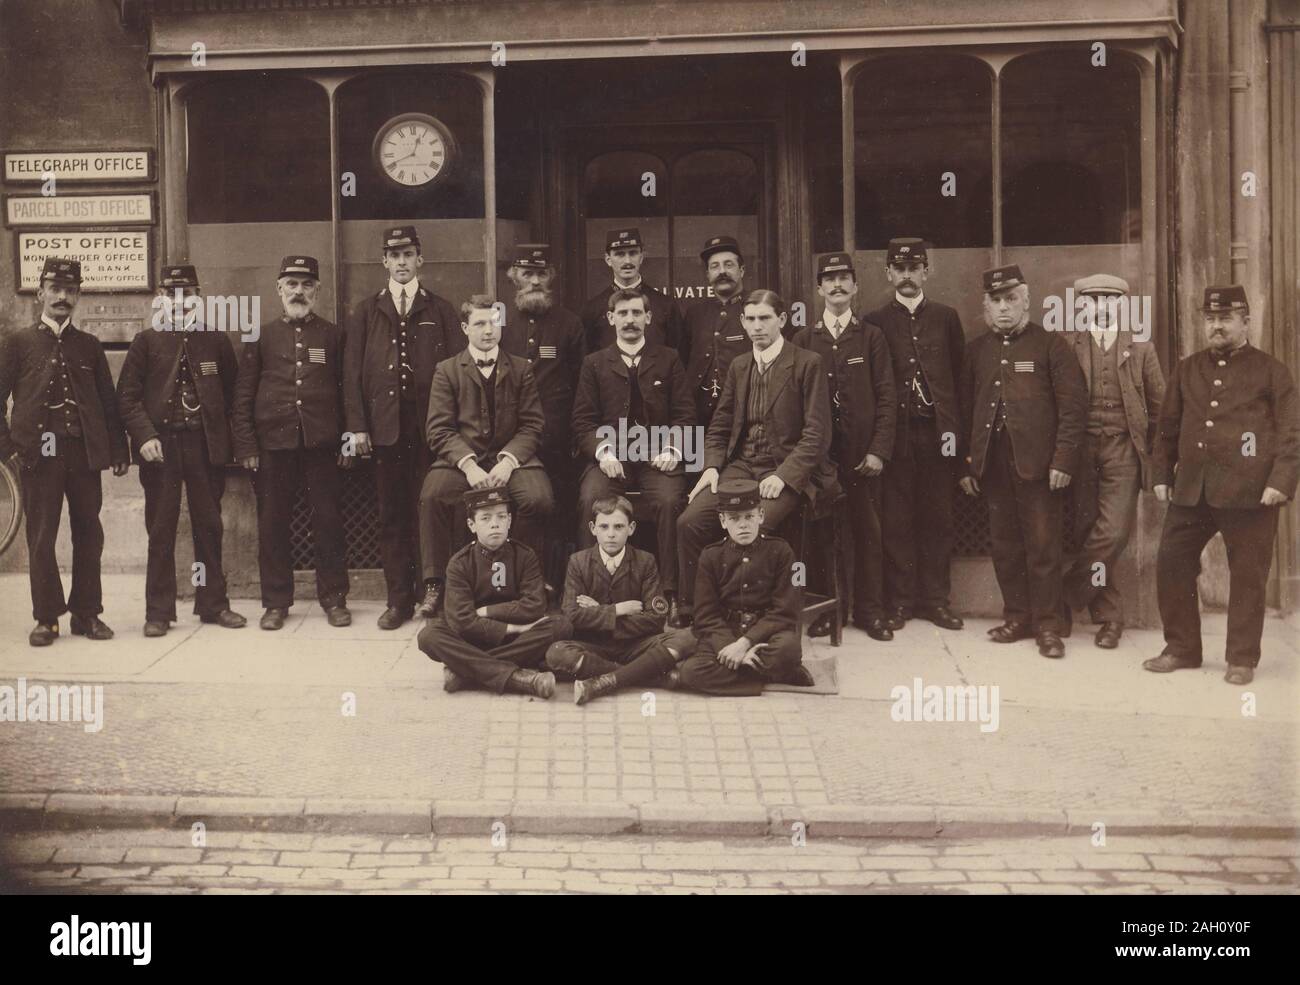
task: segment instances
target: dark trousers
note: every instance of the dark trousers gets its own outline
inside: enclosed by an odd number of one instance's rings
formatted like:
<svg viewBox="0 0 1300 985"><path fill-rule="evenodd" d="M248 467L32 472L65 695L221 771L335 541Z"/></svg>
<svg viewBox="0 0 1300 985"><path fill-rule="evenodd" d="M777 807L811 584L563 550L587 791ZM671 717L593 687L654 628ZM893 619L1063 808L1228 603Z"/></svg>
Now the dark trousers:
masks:
<svg viewBox="0 0 1300 985"><path fill-rule="evenodd" d="M211 464L203 430L163 431L159 436L163 453L163 462L140 462L139 477L144 492L148 553L145 593L146 621L173 621L177 620L175 551L182 486L185 492L191 524L194 560L203 567L196 574L194 612L201 617L212 617L229 607L222 558L223 527L221 503L225 485L224 469Z"/></svg>
<svg viewBox="0 0 1300 985"><path fill-rule="evenodd" d="M102 500L101 473L89 467L83 439L60 434L55 441L56 455L38 457L31 468L23 468L21 476L29 557L29 574L34 618L38 623L53 624L66 611L86 619L103 611L100 567L104 538L99 516ZM56 543L65 497L67 501L72 541L72 566L71 591L66 603L56 555Z"/></svg>
<svg viewBox="0 0 1300 985"><path fill-rule="evenodd" d="M296 449L261 451L259 468L255 475L258 513L259 557L262 601L265 608L289 608L294 602L294 583L291 544L291 519L299 483L305 481L310 506L318 601L325 608L345 603L349 588L345 536L341 511L342 475L337 464L337 451L333 448L300 448Z"/></svg>
<svg viewBox="0 0 1300 985"><path fill-rule="evenodd" d="M1005 620L1028 624L1036 631L1062 631L1062 502L1060 494L1050 491L1048 478L1027 480L1017 476L1010 439L1005 430L999 430L990 440L984 475L980 482L988 503L993 560L996 576L1003 598Z"/></svg>
<svg viewBox="0 0 1300 985"><path fill-rule="evenodd" d="M442 579L451 554L470 539L470 534L464 521L463 496L470 484L460 468L434 467L427 472L419 498L420 516L421 553L424 579ZM530 466L514 470L505 489L511 501L511 537L533 550L542 560L544 527L554 508L552 489L545 469ZM495 461L485 458L478 463L487 471L495 466Z"/></svg>
<svg viewBox="0 0 1300 985"><path fill-rule="evenodd" d="M947 606L950 601L950 567L954 541L954 517L955 457L943 456L941 439L933 419L913 418L899 426L908 428L907 441L899 441L901 453L889 462L882 476L882 515L887 519L883 530L885 562L885 605L910 611L917 604L928 607Z"/></svg>
<svg viewBox="0 0 1300 985"><path fill-rule="evenodd" d="M539 450L538 456L549 480L552 493L549 521L542 532L538 554L546 582L551 585L562 586L567 566L567 561L576 543L570 541L571 532L580 521L578 514L579 478L582 467L570 451L567 429L565 435L553 438Z"/></svg>
<svg viewBox="0 0 1300 985"><path fill-rule="evenodd" d="M858 625L883 616L884 560L881 522L879 510L880 478L863 476L852 469L840 467L839 478L847 499L838 509L847 511L850 537L840 554L845 570L841 576L841 588L849 588L847 575L851 575L852 618ZM841 610L847 610L847 599L842 593Z"/></svg>
<svg viewBox="0 0 1300 985"><path fill-rule="evenodd" d="M699 555L707 545L721 539L722 533L718 518L717 495L706 488L688 505L677 520L677 533L679 568L678 586L680 599L689 607L693 600L694 585ZM787 485L776 499L763 499L761 504L764 511L763 532L774 534L784 521L801 505L802 497L793 487ZM757 468L737 459L720 470L719 483L737 478L759 480L775 472L775 465Z"/></svg>
<svg viewBox="0 0 1300 985"><path fill-rule="evenodd" d="M649 521L654 523L657 543L657 560L662 588L667 592L676 592L678 578L677 521L684 503L686 490L686 474L682 468L666 473L653 468L649 463L623 463L626 478L622 480L609 479L597 465L589 466L582 479L579 494L579 516L577 526L577 547L583 549L596 544L589 525L592 518L592 505L600 498L623 493L628 489L639 489L646 505L639 518L642 522Z"/></svg>
<svg viewBox="0 0 1300 985"><path fill-rule="evenodd" d="M680 629L652 635L635 640L564 640L553 643L547 652L546 664L553 669L573 666L581 658L579 669L573 676L579 679L587 679L613 673L619 687L632 687L654 683L668 673L678 661L688 658L694 652L695 642L690 629Z"/></svg>
<svg viewBox="0 0 1300 985"><path fill-rule="evenodd" d="M1275 507L1220 509L1208 506L1203 499L1195 508L1169 504L1157 556L1157 595L1167 651L1179 657L1199 661L1203 659L1197 578L1201 570L1201 552L1216 532L1223 533L1229 568L1229 597L1227 627L1226 663L1252 667L1259 665L1267 580L1277 531L1279 509Z"/></svg>
<svg viewBox="0 0 1300 985"><path fill-rule="evenodd" d="M1071 560L1064 582L1065 600L1074 608L1089 608L1094 623L1123 622L1122 597L1115 580L1118 563L1135 527L1138 495L1141 488L1141 468L1139 456L1129 434L1109 435L1088 433L1085 437L1076 473L1069 488L1075 504L1074 527L1078 552Z"/></svg>
<svg viewBox="0 0 1300 985"><path fill-rule="evenodd" d="M431 461L431 455L425 435L424 419L413 402L402 400L399 413L400 429L395 444L374 448L375 475L380 531L380 547L386 585L387 605L399 609L411 609L421 592L422 571L419 555L423 539L420 533L418 504L423 483Z"/></svg>
<svg viewBox="0 0 1300 985"><path fill-rule="evenodd" d="M475 685L500 693L504 692L509 678L516 670L537 668L543 665L546 652L552 644L572 634L572 625L566 618L551 616L539 625L512 637L497 647L485 650L465 640L441 619L429 621L418 637L419 648L433 660L442 663L459 676Z"/></svg>
<svg viewBox="0 0 1300 985"><path fill-rule="evenodd" d="M681 664L678 669L681 688L706 694L725 696L755 696L761 694L766 683L783 680L801 661L801 649L798 633L793 631L780 631L767 640L771 648L764 652L765 672L759 672L743 666L734 670L725 667L716 660L716 652L712 647L699 646L695 655Z"/></svg>

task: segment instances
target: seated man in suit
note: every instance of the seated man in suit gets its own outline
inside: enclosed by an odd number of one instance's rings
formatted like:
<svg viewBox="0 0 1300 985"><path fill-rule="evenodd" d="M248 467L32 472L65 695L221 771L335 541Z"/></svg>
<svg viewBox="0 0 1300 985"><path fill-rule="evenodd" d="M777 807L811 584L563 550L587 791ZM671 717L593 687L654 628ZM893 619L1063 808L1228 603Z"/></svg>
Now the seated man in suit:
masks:
<svg viewBox="0 0 1300 985"><path fill-rule="evenodd" d="M538 668L553 641L571 636L572 627L566 619L546 616L545 586L538 557L532 550L509 537L511 519L509 499L501 487L470 489L463 496L468 526L476 540L456 553L446 566L446 587L442 617L428 622L417 638L421 650L432 659L444 664L444 690L451 692L475 686L501 693L511 692L549 699L554 693L555 675Z"/></svg>
<svg viewBox="0 0 1300 985"><path fill-rule="evenodd" d="M677 588L676 522L687 490L681 445L694 414L693 396L686 384L685 373L675 350L646 341L647 299L638 289L616 291L610 298L608 316L618 335L615 344L585 357L574 406L573 429L583 455L591 459L579 485L579 513L583 519L576 542L585 549L595 543L589 522L594 502L629 488L642 490L656 523L658 565L671 604Z"/></svg>
<svg viewBox="0 0 1300 985"><path fill-rule="evenodd" d="M552 490L546 474L536 456L544 425L542 406L529 361L500 351L501 327L491 298L476 294L460 307L469 348L437 365L431 385L427 421L428 440L435 459L424 481L420 499L421 557L432 561L428 570L435 579L445 569L451 553L455 510L466 490L504 488L514 503L517 539L541 557L542 525L553 508Z"/></svg>
<svg viewBox="0 0 1300 985"><path fill-rule="evenodd" d="M794 578L794 554L787 542L759 531L764 522L764 508L757 481L736 478L719 484L720 519L727 536L706 548L700 557L694 634L697 652L669 674L668 686L725 696L757 696L768 682L810 686L815 682L801 662L801 641L797 626L802 593Z"/></svg>
<svg viewBox="0 0 1300 985"><path fill-rule="evenodd" d="M785 303L773 291L757 290L746 297L742 318L753 348L730 362L722 395L705 437L704 470L690 495L690 503L678 520L680 622L689 622L697 562L705 545L718 538L718 480L749 479L758 481L764 516L763 530L773 533L801 503L801 497L836 494L838 485L830 460L830 402L819 355L785 343L781 332L787 320Z"/></svg>
<svg viewBox="0 0 1300 985"><path fill-rule="evenodd" d="M661 593L655 557L627 544L636 527L631 503L623 496L607 496L594 502L589 529L599 544L572 554L568 562L562 607L563 615L573 626L574 638L553 643L545 656L550 670L575 678L575 705L623 688L650 685L664 677L678 661L690 655L694 641L689 629L663 631L669 603Z"/></svg>

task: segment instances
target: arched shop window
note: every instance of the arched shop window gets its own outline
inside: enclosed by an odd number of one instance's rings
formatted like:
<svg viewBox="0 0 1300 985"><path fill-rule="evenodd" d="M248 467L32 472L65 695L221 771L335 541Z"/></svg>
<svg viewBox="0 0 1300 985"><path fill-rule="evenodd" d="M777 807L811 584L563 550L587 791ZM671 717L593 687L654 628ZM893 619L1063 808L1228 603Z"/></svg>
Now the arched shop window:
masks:
<svg viewBox="0 0 1300 985"><path fill-rule="evenodd" d="M750 156L739 151L723 148L709 148L691 152L678 159L673 167L673 212L677 217L698 216L757 216L760 193L758 167Z"/></svg>
<svg viewBox="0 0 1300 985"><path fill-rule="evenodd" d="M871 59L859 71L854 81L855 241L859 250L884 249L890 238L925 231L926 238L941 248L984 247L992 245L992 73L986 63L970 57L926 50Z"/></svg>
<svg viewBox="0 0 1300 985"><path fill-rule="evenodd" d="M658 157L638 151L613 151L594 158L586 166L584 178L585 214L590 218L626 220L634 218L660 218L667 215L666 167ZM646 174L654 177L654 194L646 194L647 183Z"/></svg>
<svg viewBox="0 0 1300 985"><path fill-rule="evenodd" d="M484 218L483 99L479 85L471 79L450 74L380 72L344 83L337 91L340 171L356 175L356 195L341 197L341 217L345 220L401 220L419 216L434 219ZM402 166L380 146L394 130L400 131L389 148L399 145L407 163L418 165L409 172L397 173ZM511 153L508 142L497 143L498 158ZM437 148L430 157L428 148L432 142Z"/></svg>
<svg viewBox="0 0 1300 985"><path fill-rule="evenodd" d="M225 78L197 86L187 97L187 187L188 221L193 224L330 220L330 164L328 98L322 88L311 81L262 73L253 77Z"/></svg>
<svg viewBox="0 0 1300 985"><path fill-rule="evenodd" d="M1117 244L1141 241L1140 78L1136 63L1120 52L1108 51L1105 65L1094 65L1091 45L1036 52L1016 58L1004 67L1001 78L1001 134L1003 186L1003 242L1008 246Z"/></svg>

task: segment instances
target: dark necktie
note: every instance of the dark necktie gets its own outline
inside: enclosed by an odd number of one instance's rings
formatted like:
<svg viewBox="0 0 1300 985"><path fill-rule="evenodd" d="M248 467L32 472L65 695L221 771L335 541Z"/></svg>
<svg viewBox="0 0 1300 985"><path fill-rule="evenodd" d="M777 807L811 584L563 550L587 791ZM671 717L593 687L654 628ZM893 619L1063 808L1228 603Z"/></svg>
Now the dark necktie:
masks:
<svg viewBox="0 0 1300 985"><path fill-rule="evenodd" d="M476 365L481 368L489 368L495 365L495 360L481 359L476 358L475 361Z"/></svg>

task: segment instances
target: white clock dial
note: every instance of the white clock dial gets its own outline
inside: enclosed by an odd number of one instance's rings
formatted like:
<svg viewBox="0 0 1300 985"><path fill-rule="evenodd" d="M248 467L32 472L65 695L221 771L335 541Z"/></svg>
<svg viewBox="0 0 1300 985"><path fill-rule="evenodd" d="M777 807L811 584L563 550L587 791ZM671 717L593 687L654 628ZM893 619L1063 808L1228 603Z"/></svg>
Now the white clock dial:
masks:
<svg viewBox="0 0 1300 985"><path fill-rule="evenodd" d="M385 175L394 182L404 187L413 188L428 184L438 177L448 162L450 154L449 142L443 130L432 122L422 118L400 118L386 125L381 131L376 143L377 162Z"/></svg>

